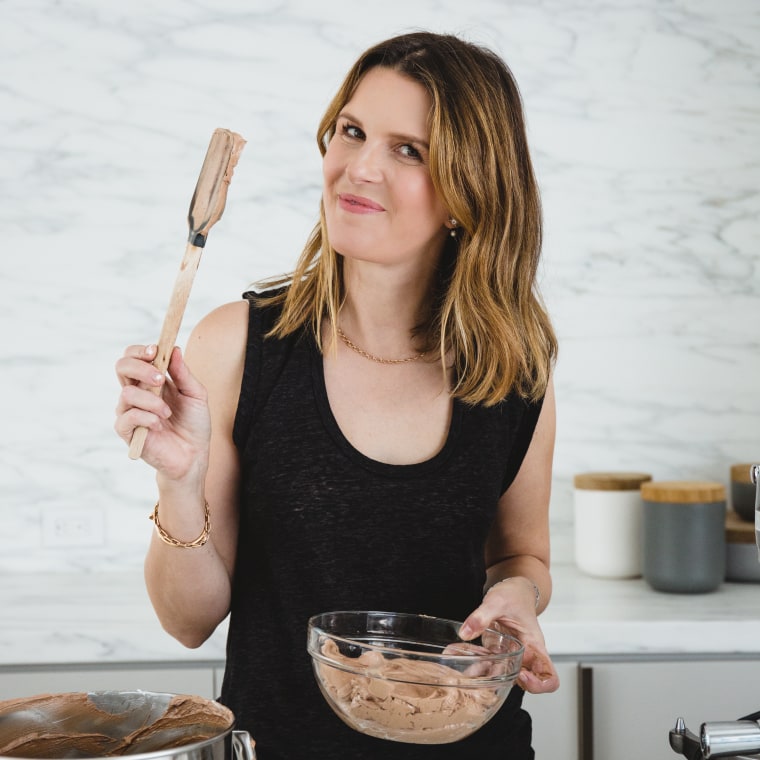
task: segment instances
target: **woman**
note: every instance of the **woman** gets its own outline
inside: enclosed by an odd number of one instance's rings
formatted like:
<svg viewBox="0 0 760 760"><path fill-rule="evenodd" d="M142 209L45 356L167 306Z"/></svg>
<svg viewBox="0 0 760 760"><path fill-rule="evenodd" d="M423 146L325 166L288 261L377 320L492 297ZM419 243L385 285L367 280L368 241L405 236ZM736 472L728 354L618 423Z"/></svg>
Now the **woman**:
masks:
<svg viewBox="0 0 760 760"><path fill-rule="evenodd" d="M342 725L318 692L304 645L308 616L333 609L383 609L431 614L464 621L462 638L476 638L489 624L505 624L526 646L520 687L531 692L551 692L559 685L536 618L550 598L548 508L555 421L550 373L557 341L534 288L540 247L540 204L527 147L519 93L508 69L495 54L450 36L416 32L380 43L359 58L326 112L318 131L324 178L321 217L293 274L209 314L192 332L185 359L176 347L165 378L151 367L156 347L130 346L116 365L122 387L115 428L126 442L140 424L149 430L142 458L157 470L156 528L144 567L150 597L164 628L187 646L198 647L231 612L222 700L255 737L260 759L320 757L381 758L461 757L463 750L487 758L530 759L530 720L520 707L522 690L515 687L502 711L473 736L453 745L417 746L369 738ZM163 386L161 398L148 389Z"/></svg>

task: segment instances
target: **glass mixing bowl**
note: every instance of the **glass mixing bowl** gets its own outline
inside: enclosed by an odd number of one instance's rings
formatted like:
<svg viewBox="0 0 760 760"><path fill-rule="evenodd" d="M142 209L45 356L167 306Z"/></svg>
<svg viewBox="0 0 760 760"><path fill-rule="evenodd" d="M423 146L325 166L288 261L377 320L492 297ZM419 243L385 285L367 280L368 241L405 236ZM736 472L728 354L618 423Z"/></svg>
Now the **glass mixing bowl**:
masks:
<svg viewBox="0 0 760 760"><path fill-rule="evenodd" d="M308 650L319 687L329 705L344 722L362 733L385 739L420 744L437 744L458 741L483 726L501 708L520 670L524 648L515 637L490 628L478 639L464 643L458 636L460 622L422 615L373 611L336 611L313 616L308 623Z"/></svg>

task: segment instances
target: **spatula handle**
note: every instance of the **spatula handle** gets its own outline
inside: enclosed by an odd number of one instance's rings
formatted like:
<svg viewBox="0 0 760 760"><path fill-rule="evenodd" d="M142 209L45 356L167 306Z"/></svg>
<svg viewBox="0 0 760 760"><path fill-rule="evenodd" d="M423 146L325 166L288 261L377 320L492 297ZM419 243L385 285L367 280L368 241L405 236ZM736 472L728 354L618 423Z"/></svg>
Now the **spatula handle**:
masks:
<svg viewBox="0 0 760 760"><path fill-rule="evenodd" d="M185 253L175 283L158 342L156 356L151 364L162 374L166 372L181 324L192 286L195 275L199 265L203 248L188 242ZM141 455L148 431L146 427L136 427L130 442L129 455L130 459L138 459ZM161 386L155 386L151 388L158 396L161 392Z"/></svg>

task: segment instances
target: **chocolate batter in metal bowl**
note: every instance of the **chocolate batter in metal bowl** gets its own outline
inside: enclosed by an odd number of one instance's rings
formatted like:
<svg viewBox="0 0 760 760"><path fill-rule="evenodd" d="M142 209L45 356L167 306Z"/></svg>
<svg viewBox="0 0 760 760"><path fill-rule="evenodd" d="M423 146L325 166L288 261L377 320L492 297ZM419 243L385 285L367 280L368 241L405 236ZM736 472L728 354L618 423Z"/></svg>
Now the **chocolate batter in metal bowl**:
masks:
<svg viewBox="0 0 760 760"><path fill-rule="evenodd" d="M151 760L232 760L255 760L254 744L247 732L233 730L234 714L218 703L195 696L137 691L101 691L103 692L48 694L0 702L0 760L15 758L31 758L57 760L64 758L102 758L128 755L135 759L150 756Z"/></svg>

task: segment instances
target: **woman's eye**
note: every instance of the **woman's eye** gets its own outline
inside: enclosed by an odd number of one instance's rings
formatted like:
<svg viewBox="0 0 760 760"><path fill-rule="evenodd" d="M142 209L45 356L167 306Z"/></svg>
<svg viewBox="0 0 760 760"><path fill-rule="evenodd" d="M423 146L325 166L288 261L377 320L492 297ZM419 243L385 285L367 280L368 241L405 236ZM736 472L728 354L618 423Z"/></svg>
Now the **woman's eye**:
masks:
<svg viewBox="0 0 760 760"><path fill-rule="evenodd" d="M416 160L422 160L422 156L420 152L413 146L409 144L405 144L400 146L399 150L404 157Z"/></svg>
<svg viewBox="0 0 760 760"><path fill-rule="evenodd" d="M341 134L353 139L364 139L364 134L361 129L356 126L349 123L345 123L341 125Z"/></svg>

